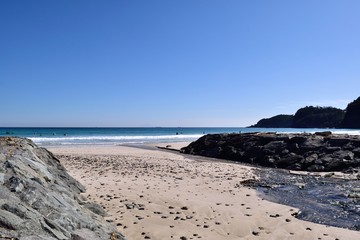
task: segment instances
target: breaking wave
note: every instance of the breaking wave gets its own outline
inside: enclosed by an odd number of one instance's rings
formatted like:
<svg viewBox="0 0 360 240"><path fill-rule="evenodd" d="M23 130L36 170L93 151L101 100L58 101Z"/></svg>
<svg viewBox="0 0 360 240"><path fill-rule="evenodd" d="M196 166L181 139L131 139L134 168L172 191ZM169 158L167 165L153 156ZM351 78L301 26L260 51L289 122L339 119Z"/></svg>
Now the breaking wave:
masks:
<svg viewBox="0 0 360 240"><path fill-rule="evenodd" d="M166 141L170 142L175 141L179 142L180 141L188 141L195 140L204 135L194 134L192 135L169 135L147 136L75 136L53 137L30 137L30 139L39 144L59 144L63 145L72 144L92 144L113 143L132 144L152 142L159 142Z"/></svg>

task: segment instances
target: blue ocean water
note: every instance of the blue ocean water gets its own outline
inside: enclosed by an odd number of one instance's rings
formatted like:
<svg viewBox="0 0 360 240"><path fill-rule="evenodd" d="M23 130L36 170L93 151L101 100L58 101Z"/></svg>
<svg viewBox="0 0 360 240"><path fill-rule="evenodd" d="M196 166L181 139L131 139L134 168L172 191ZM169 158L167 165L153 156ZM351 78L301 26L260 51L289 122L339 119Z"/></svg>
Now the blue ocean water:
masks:
<svg viewBox="0 0 360 240"><path fill-rule="evenodd" d="M51 145L74 145L99 144L106 145L129 144L141 144L167 142L176 142L193 141L206 134L213 133L229 133L264 132L306 132L327 131L330 129L303 129L281 128L256 128L228 127L220 128L198 127L191 128L187 127L172 128L161 127L157 128L0 128L0 136L17 136L30 138L37 144L46 146ZM331 129L332 132L337 133L343 133L360 135L360 130L336 129Z"/></svg>

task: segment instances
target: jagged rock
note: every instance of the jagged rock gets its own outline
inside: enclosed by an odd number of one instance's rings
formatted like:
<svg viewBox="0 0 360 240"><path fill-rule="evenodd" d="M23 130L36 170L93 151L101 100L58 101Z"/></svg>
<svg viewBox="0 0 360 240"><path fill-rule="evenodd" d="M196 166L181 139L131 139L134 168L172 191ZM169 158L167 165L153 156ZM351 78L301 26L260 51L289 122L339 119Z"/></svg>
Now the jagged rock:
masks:
<svg viewBox="0 0 360 240"><path fill-rule="evenodd" d="M85 191L84 187L67 173L65 169L55 157L50 152L45 149L37 147L31 140L13 137L0 137L0 236L23 240L62 239L92 239L96 240L109 239L116 235L118 237L112 239L125 239L120 233L116 233L115 227L104 220L100 215L104 215L104 211L98 211L100 207L91 203L84 203L80 193Z"/></svg>
<svg viewBox="0 0 360 240"><path fill-rule="evenodd" d="M104 209L99 205L95 203L85 203L83 206L90 210L94 213L103 217L109 216L108 215Z"/></svg>
<svg viewBox="0 0 360 240"><path fill-rule="evenodd" d="M219 158L271 167L282 168L293 170L322 171L346 171L356 168L360 168L360 150L359 146L360 136L338 135L332 134L328 131L324 133L308 134L310 133L298 134L255 133L235 134L209 134L204 136L180 151L187 154L195 154L210 157Z"/></svg>

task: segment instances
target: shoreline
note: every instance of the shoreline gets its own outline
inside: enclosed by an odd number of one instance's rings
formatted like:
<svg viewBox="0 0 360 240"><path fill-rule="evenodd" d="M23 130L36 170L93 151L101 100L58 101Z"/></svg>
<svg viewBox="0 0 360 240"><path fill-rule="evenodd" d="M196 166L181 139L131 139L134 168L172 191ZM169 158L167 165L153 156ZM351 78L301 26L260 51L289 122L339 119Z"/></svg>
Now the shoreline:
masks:
<svg viewBox="0 0 360 240"><path fill-rule="evenodd" d="M305 128L259 128L237 127L164 127L159 128L155 127L143 128L111 127L107 128L89 127L80 128L76 127L65 127L61 128L51 127L46 128L36 127L15 128L7 127L2 127L0 132L0 136L12 136L25 137L34 141L37 145L53 147L60 145L70 146L75 145L96 145L139 144L171 142L194 141L207 134L234 133L266 132L287 133L313 133L317 132L330 131L334 134L360 135L359 129L349 129Z"/></svg>
<svg viewBox="0 0 360 240"><path fill-rule="evenodd" d="M186 156L163 150L158 150L153 146L153 150L123 146L71 146L51 147L47 146L61 161L71 175L81 182L88 189L83 196L104 206L109 215L108 221L112 222L130 239L181 239L199 239L274 239L350 239L360 238L360 232L302 221L294 217L298 209L270 202L262 199L255 190L241 185L239 182L255 178L253 171L254 167L219 161L197 161Z"/></svg>

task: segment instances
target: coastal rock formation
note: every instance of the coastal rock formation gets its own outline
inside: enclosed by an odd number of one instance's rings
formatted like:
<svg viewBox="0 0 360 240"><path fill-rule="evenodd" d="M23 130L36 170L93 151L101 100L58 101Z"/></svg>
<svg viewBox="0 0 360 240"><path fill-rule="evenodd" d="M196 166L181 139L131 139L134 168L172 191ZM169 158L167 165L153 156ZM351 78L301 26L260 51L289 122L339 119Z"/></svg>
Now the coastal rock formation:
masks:
<svg viewBox="0 0 360 240"><path fill-rule="evenodd" d="M70 239L75 240L96 239L120 239L124 240L124 237L116 231L115 227L108 223L99 214L105 214L101 206L89 202L79 194L85 190L83 186L69 175L59 161L46 149L37 147L31 140L13 137L0 137L0 239L38 240L45 239Z"/></svg>
<svg viewBox="0 0 360 240"><path fill-rule="evenodd" d="M306 106L308 107L301 108L293 115L277 115L273 117L269 118L262 119L256 124L250 127L269 128L334 128L339 127L344 118L345 111L343 110L331 107L320 107Z"/></svg>
<svg viewBox="0 0 360 240"><path fill-rule="evenodd" d="M334 128L339 126L342 121L344 117L344 111L340 109L332 107L317 107L310 106L299 109L294 115L292 127L295 128Z"/></svg>
<svg viewBox="0 0 360 240"><path fill-rule="evenodd" d="M336 135L332 135L330 131L312 134L287 134L265 133L227 134L209 134L202 137L181 150L183 153L230 160L270 167L294 170L319 171L349 171L360 168L360 136Z"/></svg>
<svg viewBox="0 0 360 240"><path fill-rule="evenodd" d="M360 97L354 101L348 104L344 118L341 124L341 127L344 128L351 128L360 129Z"/></svg>
<svg viewBox="0 0 360 240"><path fill-rule="evenodd" d="M343 110L331 107L318 107L308 106L300 109L293 115L277 115L273 117L261 119L259 122L249 127L268 128L341 128L360 129L360 97L348 104L347 108Z"/></svg>
<svg viewBox="0 0 360 240"><path fill-rule="evenodd" d="M256 124L251 127L264 128L291 128L293 123L293 115L289 115L281 114L270 118L266 118L259 120L257 124Z"/></svg>

